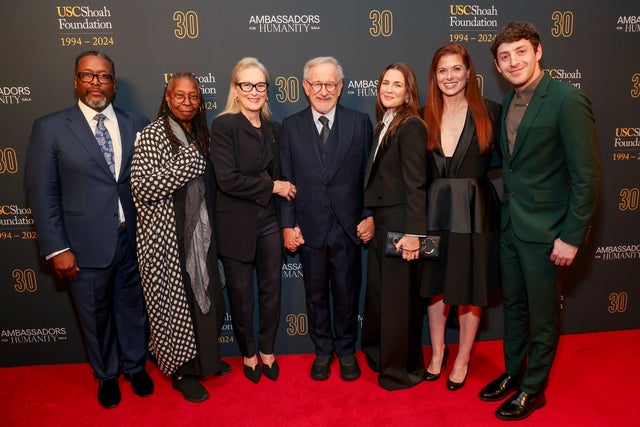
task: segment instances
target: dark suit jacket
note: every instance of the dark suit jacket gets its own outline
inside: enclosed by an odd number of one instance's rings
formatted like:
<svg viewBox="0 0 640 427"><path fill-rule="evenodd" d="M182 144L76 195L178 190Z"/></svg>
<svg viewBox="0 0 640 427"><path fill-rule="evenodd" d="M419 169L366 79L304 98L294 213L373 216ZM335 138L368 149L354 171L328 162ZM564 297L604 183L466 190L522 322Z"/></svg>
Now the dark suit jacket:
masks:
<svg viewBox="0 0 640 427"><path fill-rule="evenodd" d="M130 168L136 134L150 122L145 117L115 109L122 143L122 162L118 179L113 177L88 123L77 105L38 119L34 122L26 156L26 179L27 195L37 228L41 254L46 255L69 247L74 254L78 267L105 268L112 262L117 242L117 231L120 221L118 213L118 198L122 204L132 248L135 248L136 215L130 188Z"/></svg>
<svg viewBox="0 0 640 427"><path fill-rule="evenodd" d="M572 86L552 79L545 73L536 89L518 129L513 154L508 155L508 143L505 126L505 119L514 91L508 92L503 101L502 128L500 146L503 158L503 178L505 191L501 222L503 230L511 220L515 234L523 241L542 243L549 243L558 237L564 242L577 246L583 243L595 205L600 178L600 172L596 132L591 105L583 92Z"/></svg>
<svg viewBox="0 0 640 427"><path fill-rule="evenodd" d="M356 226L366 215L363 209L363 179L370 147L372 132L370 119L366 114L338 105L330 135L335 147L328 171L323 170L317 142L319 137L310 107L285 119L282 126L282 137L280 154L282 178L295 184L297 189L296 199L290 202L281 198L281 227L300 226L306 245L317 249L324 244L329 225L330 211L334 214L341 225L355 244L362 243L356 235Z"/></svg>
<svg viewBox="0 0 640 427"><path fill-rule="evenodd" d="M280 126L274 122L263 120L262 127L268 146L265 152L267 158L263 158L260 135L242 113L221 115L212 121L211 156L218 186L216 201L216 234L219 253L223 256L246 262L252 261L255 255L258 206L266 207L271 203L277 203L273 192L273 181L279 179L280 175L278 152L278 145ZM267 169L268 175L263 173L265 163L269 165Z"/></svg>
<svg viewBox="0 0 640 427"><path fill-rule="evenodd" d="M406 122L399 126L386 145L380 147L374 161L372 152L368 163L365 181L365 207L372 208L399 206L404 206L404 219L405 229L391 231L422 235L426 234L426 216L427 152L426 148L427 134L424 123L416 118L409 118ZM374 140L376 144L378 136ZM403 222L400 218L399 223Z"/></svg>

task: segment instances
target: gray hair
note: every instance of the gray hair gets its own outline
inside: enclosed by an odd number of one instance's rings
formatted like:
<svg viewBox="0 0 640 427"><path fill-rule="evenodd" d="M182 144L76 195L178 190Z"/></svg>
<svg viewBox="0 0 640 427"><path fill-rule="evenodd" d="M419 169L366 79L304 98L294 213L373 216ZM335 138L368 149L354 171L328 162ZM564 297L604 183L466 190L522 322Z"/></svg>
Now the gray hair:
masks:
<svg viewBox="0 0 640 427"><path fill-rule="evenodd" d="M319 65L327 63L332 64L337 68L339 79L341 82L344 78L344 74L343 69L339 62L333 57L329 56L325 56L321 57L318 57L311 59L304 64L303 75L303 79L307 81L312 68Z"/></svg>

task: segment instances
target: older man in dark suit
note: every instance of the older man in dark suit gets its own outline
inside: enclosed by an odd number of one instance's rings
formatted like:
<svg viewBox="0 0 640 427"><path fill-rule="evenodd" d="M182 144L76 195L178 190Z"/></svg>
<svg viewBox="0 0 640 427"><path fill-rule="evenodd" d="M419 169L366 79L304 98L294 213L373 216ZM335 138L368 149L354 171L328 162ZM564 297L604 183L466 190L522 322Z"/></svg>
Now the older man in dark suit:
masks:
<svg viewBox="0 0 640 427"><path fill-rule="evenodd" d="M517 420L525 418L545 404L544 390L556 351L559 337L558 323L559 301L557 278L560 267L571 265L579 247L584 241L595 206L600 174L596 132L590 102L580 90L570 85L552 79L541 70L542 49L539 32L530 24L525 22L511 22L499 32L491 48L498 71L514 88L504 98L500 148L503 162L504 199L502 209L500 255L505 315L504 338L505 373L489 384L480 393L480 398L487 401L502 400L510 391L516 392L496 410L496 417L505 420Z"/></svg>
<svg viewBox="0 0 640 427"><path fill-rule="evenodd" d="M357 335L358 305L361 281L361 243L369 241L374 232L373 219L363 210L363 180L372 137L371 121L366 114L337 105L344 79L342 68L334 57L320 57L309 60L304 66L303 87L312 106L282 121L281 166L282 178L295 184L297 190L296 199L282 202L281 219L285 247L292 252L298 250L303 270L310 335L314 343L316 357L311 369L311 377L316 380L326 380L330 375L330 366L335 354L339 357L341 377L345 380L356 380L361 374L354 354ZM333 297L333 319L329 300Z"/></svg>
<svg viewBox="0 0 640 427"><path fill-rule="evenodd" d="M120 371L131 382L135 393L146 397L153 392L153 383L145 371L146 349L146 318L135 252L136 215L130 188L130 167L136 134L149 122L144 117L115 109L111 103L115 95L116 85L114 64L109 57L96 51L86 51L77 56L73 84L79 102L75 106L37 119L34 123L26 157L26 179L27 193L38 233L41 254L51 261L57 276L67 281L84 335L87 354L95 376L99 381L98 400L106 408L114 407L121 401L118 379Z"/></svg>

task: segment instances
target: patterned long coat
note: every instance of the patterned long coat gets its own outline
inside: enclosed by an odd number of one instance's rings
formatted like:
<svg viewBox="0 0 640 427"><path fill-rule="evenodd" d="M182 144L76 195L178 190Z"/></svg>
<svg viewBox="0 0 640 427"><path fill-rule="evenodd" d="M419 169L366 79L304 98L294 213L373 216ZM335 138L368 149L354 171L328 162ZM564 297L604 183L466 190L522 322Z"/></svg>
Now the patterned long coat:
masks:
<svg viewBox="0 0 640 427"><path fill-rule="evenodd" d="M204 173L207 162L196 149L186 146L175 148L165 135L162 117L144 128L137 140L131 168L131 185L137 212L137 252L142 285L149 317L150 329L150 348L164 374L172 374L183 364L196 356L197 351L193 324L185 291L182 272L179 257L173 194L190 181Z"/></svg>

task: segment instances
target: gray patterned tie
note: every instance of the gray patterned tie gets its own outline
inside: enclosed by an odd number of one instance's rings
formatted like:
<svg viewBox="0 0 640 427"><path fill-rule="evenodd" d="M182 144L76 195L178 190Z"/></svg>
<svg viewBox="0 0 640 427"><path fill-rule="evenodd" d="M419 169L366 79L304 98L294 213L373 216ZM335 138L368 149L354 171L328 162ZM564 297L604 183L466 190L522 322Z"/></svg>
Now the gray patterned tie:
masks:
<svg viewBox="0 0 640 427"><path fill-rule="evenodd" d="M104 124L104 120L106 119L106 116L100 113L95 116L94 118L98 123L96 127L95 136L100 148L109 167L114 177L116 176L115 167L115 161L113 147L111 138L109 133Z"/></svg>
<svg viewBox="0 0 640 427"><path fill-rule="evenodd" d="M328 125L329 121L329 119L325 116L320 116L318 120L322 123L323 127L320 133L320 137L324 145L325 142L326 144L330 131L330 129Z"/></svg>

